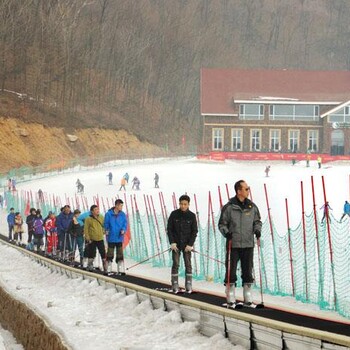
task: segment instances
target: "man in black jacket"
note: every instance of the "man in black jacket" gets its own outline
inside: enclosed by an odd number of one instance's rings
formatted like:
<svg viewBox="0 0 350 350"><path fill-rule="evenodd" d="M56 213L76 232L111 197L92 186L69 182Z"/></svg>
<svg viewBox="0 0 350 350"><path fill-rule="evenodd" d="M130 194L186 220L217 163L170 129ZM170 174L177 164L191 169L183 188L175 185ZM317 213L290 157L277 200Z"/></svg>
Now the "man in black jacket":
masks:
<svg viewBox="0 0 350 350"><path fill-rule="evenodd" d="M185 281L186 292L191 293L192 291L192 275L191 254L198 230L197 222L195 214L189 210L190 198L186 195L182 195L179 199L179 204L180 208L172 212L168 220L167 233L171 247L173 264L171 271L171 277L172 289L175 294L179 291L178 274L180 255L182 251L185 265L186 276Z"/></svg>

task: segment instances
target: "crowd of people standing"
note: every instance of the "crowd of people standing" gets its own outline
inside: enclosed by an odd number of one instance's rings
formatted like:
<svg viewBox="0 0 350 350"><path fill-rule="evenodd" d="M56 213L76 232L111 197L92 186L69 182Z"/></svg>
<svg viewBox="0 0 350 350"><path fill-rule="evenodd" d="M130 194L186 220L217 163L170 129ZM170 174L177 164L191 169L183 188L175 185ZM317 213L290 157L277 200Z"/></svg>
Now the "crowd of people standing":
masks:
<svg viewBox="0 0 350 350"><path fill-rule="evenodd" d="M123 200L117 199L114 206L106 213L105 218L100 212L98 205L91 205L90 210L83 213L78 209L72 211L70 205L64 205L60 210L58 215L50 211L44 219L40 209L30 208L29 213L24 220L19 212L12 207L7 216L8 230L8 240L13 243L20 245L25 245L27 249L64 261L68 261L72 263L81 265L91 271L95 268L93 265L97 249L102 260L102 264L104 272L111 272L114 256L117 267L117 273L121 274L125 274L123 250L122 246L124 240L124 236L127 231L128 223L126 215L123 211ZM27 226L27 230L28 237L26 242L24 241L25 223ZM76 257L77 253L79 258L77 263Z"/></svg>

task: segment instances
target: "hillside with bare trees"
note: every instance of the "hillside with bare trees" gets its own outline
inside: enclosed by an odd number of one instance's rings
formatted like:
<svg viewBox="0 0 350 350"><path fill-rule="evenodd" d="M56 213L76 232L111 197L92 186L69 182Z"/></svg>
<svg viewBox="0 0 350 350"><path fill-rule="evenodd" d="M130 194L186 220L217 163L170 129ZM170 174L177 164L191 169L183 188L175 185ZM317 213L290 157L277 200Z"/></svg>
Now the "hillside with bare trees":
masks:
<svg viewBox="0 0 350 350"><path fill-rule="evenodd" d="M186 139L186 147L193 149L200 138L199 80L201 67L291 69L346 70L350 68L349 32L350 4L348 0L162 0L0 0L0 116L19 118L23 121L39 123L69 129L97 127L128 130L143 140L160 145L175 147Z"/></svg>

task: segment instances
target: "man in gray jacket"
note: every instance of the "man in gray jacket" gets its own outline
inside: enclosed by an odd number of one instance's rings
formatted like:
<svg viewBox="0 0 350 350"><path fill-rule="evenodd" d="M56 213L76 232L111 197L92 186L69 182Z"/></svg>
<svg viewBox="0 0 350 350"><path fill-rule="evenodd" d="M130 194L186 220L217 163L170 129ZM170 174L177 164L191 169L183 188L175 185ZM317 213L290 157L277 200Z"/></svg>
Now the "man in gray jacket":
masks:
<svg viewBox="0 0 350 350"><path fill-rule="evenodd" d="M235 284L237 280L237 276L236 272L238 262L241 261L244 303L248 304L252 303L251 287L254 280L252 272L253 268L254 242L254 235L259 241L261 234L262 223L258 207L248 198L250 188L244 180L240 180L235 183L234 189L236 193L235 197L231 198L227 204L222 208L218 226L220 231L226 239L226 271L225 280L227 303L231 305L235 303ZM231 261L228 263L228 258Z"/></svg>

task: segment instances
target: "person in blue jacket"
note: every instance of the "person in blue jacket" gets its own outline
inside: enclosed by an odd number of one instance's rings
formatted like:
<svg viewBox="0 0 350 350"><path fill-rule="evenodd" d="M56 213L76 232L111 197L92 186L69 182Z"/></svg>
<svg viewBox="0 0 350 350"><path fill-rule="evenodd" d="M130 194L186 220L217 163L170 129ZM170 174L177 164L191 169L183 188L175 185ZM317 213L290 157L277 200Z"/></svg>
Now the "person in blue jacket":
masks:
<svg viewBox="0 0 350 350"><path fill-rule="evenodd" d="M65 205L56 219L56 223L58 238L58 253L61 258L65 259L65 251L69 252L70 250L71 252L71 245L69 231L70 222L71 222L73 217L73 213L72 213L69 205Z"/></svg>
<svg viewBox="0 0 350 350"><path fill-rule="evenodd" d="M123 246L124 236L127 230L127 219L126 214L122 211L124 202L120 199L115 200L115 206L108 210L105 216L104 223L104 227L105 227L108 246L107 254L108 268L108 272L111 272L112 263L114 256L114 250L116 250L117 273L123 275L125 274L124 262L123 251Z"/></svg>
<svg viewBox="0 0 350 350"><path fill-rule="evenodd" d="M342 221L342 220L347 214L350 218L350 204L346 199L343 209L343 214L340 220L341 223Z"/></svg>
<svg viewBox="0 0 350 350"><path fill-rule="evenodd" d="M14 230L15 220L15 215L14 208L10 208L10 212L7 217L8 228L9 230L9 238L8 236L9 241L12 241L12 234Z"/></svg>

